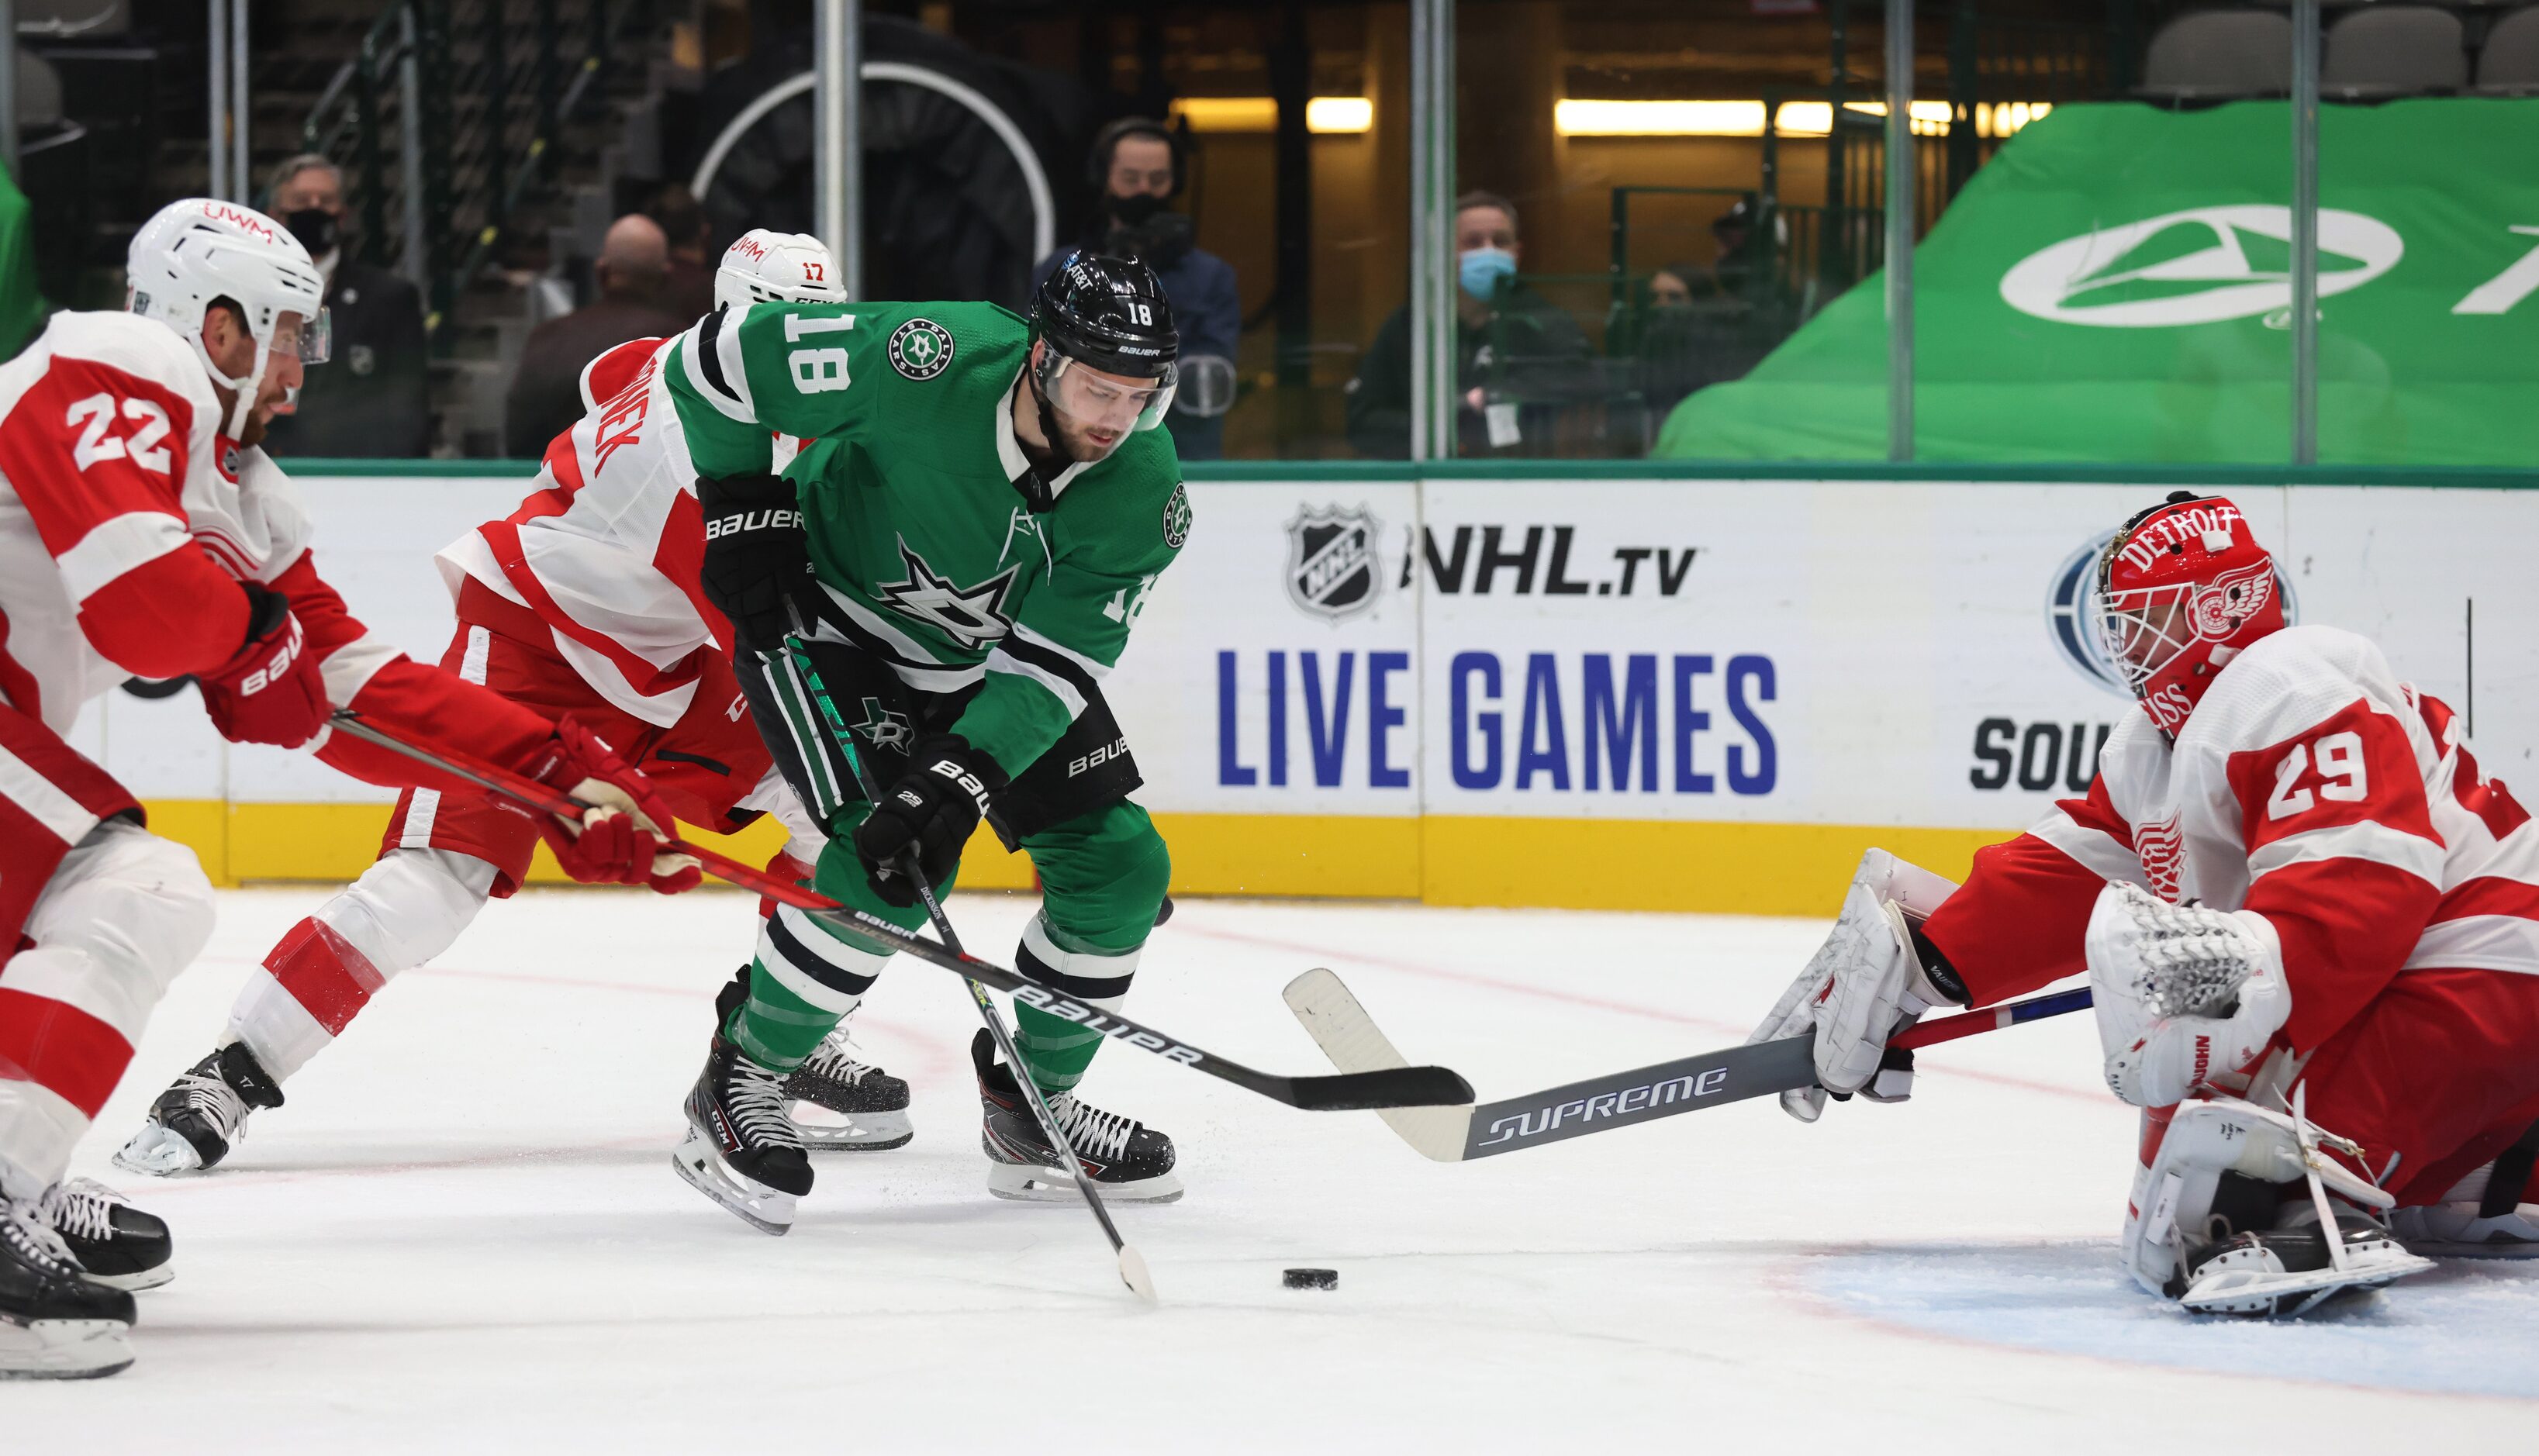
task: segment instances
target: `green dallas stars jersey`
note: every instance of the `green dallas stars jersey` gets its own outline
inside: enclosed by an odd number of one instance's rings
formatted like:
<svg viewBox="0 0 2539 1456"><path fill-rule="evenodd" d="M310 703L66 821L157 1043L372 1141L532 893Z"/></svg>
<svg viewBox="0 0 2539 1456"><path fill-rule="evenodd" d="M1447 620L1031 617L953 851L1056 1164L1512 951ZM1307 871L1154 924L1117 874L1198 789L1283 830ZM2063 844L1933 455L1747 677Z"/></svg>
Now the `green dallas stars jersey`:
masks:
<svg viewBox="0 0 2539 1456"><path fill-rule="evenodd" d="M1056 508L1034 516L1011 482L1029 467L1012 435L1009 403L1029 352L1025 322L986 302L800 304L777 301L707 316L682 337L665 368L695 465L707 477L768 472L772 431L813 438L785 472L797 483L815 573L863 644L879 652L912 688L942 694L983 683L955 729L1013 775L1035 762L1085 706L1084 693L1116 665L1147 594L1184 543L1192 517L1168 430L1133 431L1103 461L1060 473Z"/></svg>

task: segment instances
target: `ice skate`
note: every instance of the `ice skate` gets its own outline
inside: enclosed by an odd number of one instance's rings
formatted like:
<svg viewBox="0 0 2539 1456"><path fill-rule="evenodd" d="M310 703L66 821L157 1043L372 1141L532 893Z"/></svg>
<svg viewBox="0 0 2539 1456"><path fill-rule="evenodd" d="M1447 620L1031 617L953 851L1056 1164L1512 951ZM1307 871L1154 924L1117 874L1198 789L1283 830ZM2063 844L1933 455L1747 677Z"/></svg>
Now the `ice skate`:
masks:
<svg viewBox="0 0 2539 1456"><path fill-rule="evenodd" d="M789 1111L807 1151L885 1151L905 1146L913 1138L908 1083L857 1057L844 1025L821 1041L808 1060L786 1081L786 1092L795 1105ZM717 997L719 1030L747 997L751 967L745 964Z"/></svg>
<svg viewBox="0 0 2539 1456"><path fill-rule="evenodd" d="M2408 1250L2385 1226L2366 1214L2347 1212L2336 1219L2343 1255L2342 1268L2332 1256L2319 1223L2237 1233L2189 1249L2173 1294L2184 1307L2196 1313L2284 1318L2307 1312L2330 1299L2353 1291L2379 1289L2403 1277L2433 1269L2432 1262Z"/></svg>
<svg viewBox="0 0 2539 1456"><path fill-rule="evenodd" d="M809 1151L886 1151L907 1145L914 1137L909 1112L910 1092L906 1082L855 1057L844 1027L825 1038L807 1061L787 1080L784 1091L796 1102L791 1114L796 1131Z"/></svg>
<svg viewBox="0 0 2539 1456"><path fill-rule="evenodd" d="M172 1280L172 1240L166 1221L137 1208L116 1191L91 1179L75 1178L51 1186L34 1205L36 1216L61 1239L90 1283L116 1290L137 1291L160 1287Z"/></svg>
<svg viewBox="0 0 2539 1456"><path fill-rule="evenodd" d="M980 1081L984 1111L983 1148L992 1161L988 1187L997 1197L1019 1200L1072 1199L1077 1196L1070 1172L1064 1168L1061 1155L1048 1143L1029 1103L1008 1067L995 1060L994 1041L984 1028L974 1036L973 1055ZM1169 1137L1130 1117L1097 1109L1068 1092L1048 1097L1049 1107L1091 1178L1109 1200L1159 1203L1179 1200L1185 1189L1174 1170L1175 1149Z"/></svg>
<svg viewBox="0 0 2539 1456"><path fill-rule="evenodd" d="M33 1204L12 1200L0 1205L0 1378L91 1378L115 1373L133 1361L126 1336L135 1316L131 1293L91 1282L70 1250Z"/></svg>
<svg viewBox="0 0 2539 1456"><path fill-rule="evenodd" d="M2485 1214L2478 1202L2449 1202L2393 1210L2390 1216L2391 1231L2413 1251L2427 1256L2512 1259L2539 1258L2539 1204L2522 1203L2496 1215Z"/></svg>
<svg viewBox="0 0 2539 1456"><path fill-rule="evenodd" d="M761 1231L782 1236L792 1224L796 1200L809 1192L814 1179L800 1139L787 1113L786 1076L753 1062L737 1045L718 1034L703 1073L686 1100L689 1134L672 1156L673 1165L683 1179Z"/></svg>
<svg viewBox="0 0 2539 1456"><path fill-rule="evenodd" d="M285 1103L280 1087L242 1043L233 1042L206 1056L173 1083L153 1104L144 1127L114 1156L113 1163L129 1171L157 1176L208 1170L221 1162L242 1137L243 1124L250 1109L279 1107Z"/></svg>

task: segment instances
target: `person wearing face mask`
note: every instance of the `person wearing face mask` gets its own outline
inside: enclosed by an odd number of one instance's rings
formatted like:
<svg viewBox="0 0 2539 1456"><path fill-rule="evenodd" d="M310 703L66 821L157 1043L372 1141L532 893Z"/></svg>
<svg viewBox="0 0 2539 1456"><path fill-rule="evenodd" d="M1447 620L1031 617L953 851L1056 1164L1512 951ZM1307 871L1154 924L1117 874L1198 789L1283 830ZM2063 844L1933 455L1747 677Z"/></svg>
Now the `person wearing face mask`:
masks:
<svg viewBox="0 0 2539 1456"><path fill-rule="evenodd" d="M1181 335L1181 387L1166 423L1181 460L1207 460L1222 457L1223 416L1234 400L1234 362L1242 317L1235 270L1225 260L1196 245L1193 218L1170 207L1187 182L1186 142L1163 123L1146 117L1128 117L1105 126L1091 149L1087 175L1096 197L1092 220L1079 242L1059 248L1036 267L1033 286L1038 289L1078 249L1143 261L1156 276L1173 307Z"/></svg>
<svg viewBox="0 0 2539 1456"><path fill-rule="evenodd" d="M414 284L390 270L352 259L346 232L349 219L341 170L323 156L304 153L279 164L269 183L271 212L311 256L325 282L336 367L310 372L292 410L275 417L267 436L267 450L281 457L419 457L429 454L432 431L422 304Z"/></svg>
<svg viewBox="0 0 2539 1456"><path fill-rule="evenodd" d="M1457 322L1458 454L1524 451L1528 435L1542 437L1551 407L1577 399L1582 384L1594 386L1590 346L1574 319L1517 278L1521 247L1516 205L1495 193L1475 190L1459 197L1455 224L1458 260ZM1411 409L1409 309L1407 304L1384 321L1346 389L1349 439L1360 455L1378 458L1407 457Z"/></svg>

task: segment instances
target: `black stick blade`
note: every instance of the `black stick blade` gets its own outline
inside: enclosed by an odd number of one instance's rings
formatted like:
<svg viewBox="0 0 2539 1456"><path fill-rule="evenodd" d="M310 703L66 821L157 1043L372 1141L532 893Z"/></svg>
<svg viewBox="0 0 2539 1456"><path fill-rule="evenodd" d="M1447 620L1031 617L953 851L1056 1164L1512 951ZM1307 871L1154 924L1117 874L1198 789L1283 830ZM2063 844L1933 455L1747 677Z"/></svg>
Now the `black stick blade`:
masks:
<svg viewBox="0 0 2539 1456"><path fill-rule="evenodd" d="M1448 1068L1433 1065L1396 1068L1328 1076L1311 1076L1288 1079L1292 1105L1308 1110L1326 1111L1470 1105L1475 1099L1472 1087L1461 1075Z"/></svg>

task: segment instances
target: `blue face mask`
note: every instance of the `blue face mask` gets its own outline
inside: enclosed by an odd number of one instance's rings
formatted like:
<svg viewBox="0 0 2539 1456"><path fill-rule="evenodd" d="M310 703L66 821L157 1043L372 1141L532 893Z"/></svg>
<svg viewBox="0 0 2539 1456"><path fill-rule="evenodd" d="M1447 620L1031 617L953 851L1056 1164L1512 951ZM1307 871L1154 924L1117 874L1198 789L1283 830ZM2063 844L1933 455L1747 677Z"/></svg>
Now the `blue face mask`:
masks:
<svg viewBox="0 0 2539 1456"><path fill-rule="evenodd" d="M1485 246L1463 251L1460 255L1460 283L1464 291L1477 301L1489 302L1504 281L1512 279L1517 270L1517 259L1513 253L1496 247Z"/></svg>

